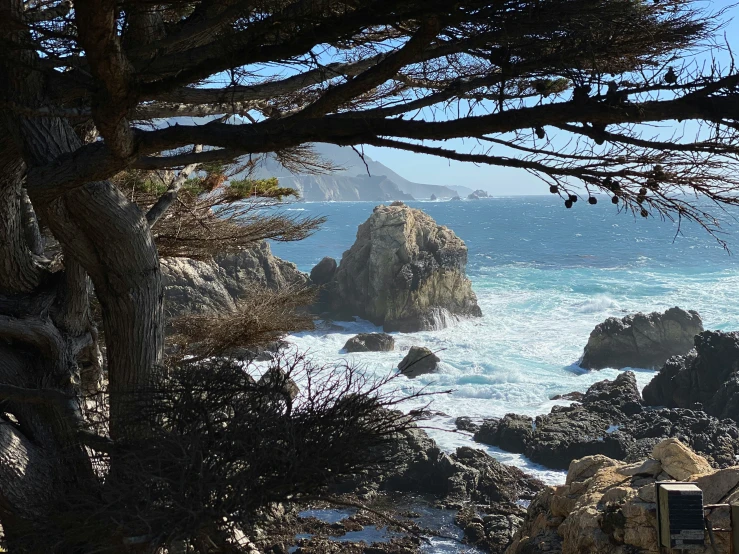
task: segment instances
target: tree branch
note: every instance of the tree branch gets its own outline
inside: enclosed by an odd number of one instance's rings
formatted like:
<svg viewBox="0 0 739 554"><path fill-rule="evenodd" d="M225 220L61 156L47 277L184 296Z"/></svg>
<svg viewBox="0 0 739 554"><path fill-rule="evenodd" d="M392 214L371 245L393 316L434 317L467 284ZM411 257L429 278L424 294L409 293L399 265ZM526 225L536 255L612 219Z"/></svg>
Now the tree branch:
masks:
<svg viewBox="0 0 739 554"><path fill-rule="evenodd" d="M170 185L167 190L146 213L146 220L152 228L159 220L176 199L180 189L185 183L190 174L198 167L198 163L191 163L184 167ZM193 149L193 155L202 152L202 145L196 145Z"/></svg>

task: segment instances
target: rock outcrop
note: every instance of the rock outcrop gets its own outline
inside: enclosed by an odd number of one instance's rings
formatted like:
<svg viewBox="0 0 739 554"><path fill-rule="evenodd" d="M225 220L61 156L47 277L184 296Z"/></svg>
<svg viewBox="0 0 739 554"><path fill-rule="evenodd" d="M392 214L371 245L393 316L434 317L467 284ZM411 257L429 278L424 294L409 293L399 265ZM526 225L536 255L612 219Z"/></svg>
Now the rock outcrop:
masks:
<svg viewBox="0 0 739 554"><path fill-rule="evenodd" d="M664 480L681 481L687 479L696 482L703 492L705 504L729 503L739 498L739 467L716 470L711 468L707 461L676 440L672 439L657 444L648 458L629 464L598 455L575 460L570 466L565 484L542 491L530 505L525 520L505 554L531 554L541 552L619 554L631 552L660 553L656 528L657 508L655 494L655 482ZM713 509L708 517L712 527L725 528L730 526L728 509ZM726 554L730 551L728 534L716 533L716 553ZM706 547L695 552L708 554L711 550L709 535L705 536Z"/></svg>
<svg viewBox="0 0 739 554"><path fill-rule="evenodd" d="M649 404L669 407L692 408L698 406L710 414L720 418L730 418L739 422L739 332L706 331L696 336L694 340L695 350L687 355L670 359L644 390L644 399Z"/></svg>
<svg viewBox="0 0 739 554"><path fill-rule="evenodd" d="M162 258L161 263L162 275L165 293L165 311L170 318L185 314L198 314L229 311L234 309L239 298L253 290L255 285L276 290L292 286L308 286L311 282L307 275L299 271L295 265L272 255L268 242L261 242L258 246L239 252L219 255L212 261L204 261L187 258Z"/></svg>
<svg viewBox="0 0 739 554"><path fill-rule="evenodd" d="M348 353L390 351L394 350L395 342L391 335L384 333L361 333L349 339L345 344L343 349Z"/></svg>
<svg viewBox="0 0 739 554"><path fill-rule="evenodd" d="M463 241L447 228L436 224L432 218L423 212L400 203L392 206L377 205L369 219L358 228L356 242L343 256L332 280L325 286L324 305L320 306L334 317L348 318L358 316L383 326L385 330L409 332L444 328L460 317L480 316L481 312L469 280L465 275L467 249Z"/></svg>
<svg viewBox="0 0 739 554"><path fill-rule="evenodd" d="M486 548L493 553L502 553L511 542L519 524L523 521L525 510L520 503L530 500L545 487L542 482L527 475L519 469L502 464L483 451L461 446L452 454L444 453L422 429L411 427L383 447L382 458L387 461L375 470L358 475L332 488L332 492L355 494L362 498L370 498L380 491L394 491L436 496L438 506L450 509L468 508L459 511L457 522L465 531L466 542Z"/></svg>
<svg viewBox="0 0 739 554"><path fill-rule="evenodd" d="M424 347L412 346L408 353L398 365L398 370L404 375L410 378L417 377L424 374L433 373L437 370L440 359L429 349Z"/></svg>
<svg viewBox="0 0 739 554"><path fill-rule="evenodd" d="M473 200L477 200L483 198L488 198L489 196L487 192L481 189L478 189L468 195L468 199Z"/></svg>
<svg viewBox="0 0 739 554"><path fill-rule="evenodd" d="M626 371L612 381L607 380L594 384L586 393L581 402L568 406L554 406L549 414L538 416L534 419L527 416L510 414L500 419L488 419L476 427L468 421L460 421L460 427L473 432L475 440L512 452L524 454L533 461L552 468L566 469L572 460L597 454L624 461L635 461L648 455L657 443L666 438L678 438L706 457L718 468L733 465L739 452L739 428L735 422L729 419L720 420L704 412L687 409L656 409L645 405L639 393L634 374Z"/></svg>
<svg viewBox="0 0 739 554"><path fill-rule="evenodd" d="M580 364L584 369L622 368L626 367L649 368L659 368L672 356L686 354L692 348L695 335L703 331L702 321L697 312L683 310L676 307L669 309L663 313L654 312L650 314L637 313L621 318L610 318L595 327L591 333Z"/></svg>

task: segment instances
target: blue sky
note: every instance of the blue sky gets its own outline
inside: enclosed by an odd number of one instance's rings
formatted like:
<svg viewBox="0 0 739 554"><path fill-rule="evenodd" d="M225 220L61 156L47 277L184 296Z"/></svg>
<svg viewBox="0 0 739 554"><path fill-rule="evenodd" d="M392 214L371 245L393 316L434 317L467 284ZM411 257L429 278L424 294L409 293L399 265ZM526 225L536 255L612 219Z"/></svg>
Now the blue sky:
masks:
<svg viewBox="0 0 739 554"><path fill-rule="evenodd" d="M430 184L447 185L463 185L473 189L482 188L500 196L542 194L547 193L547 186L537 178L522 170L487 166L480 166L468 163L456 162L432 156L411 153L390 149L365 146L365 152L371 157L389 167L404 177L412 181ZM739 51L739 7L734 6L735 0L708 0L695 2L712 14L724 8L729 8L724 17L726 25L723 31L732 48ZM446 142L445 147L465 152L475 149L477 142L467 139ZM719 53L718 58L725 61L729 57Z"/></svg>

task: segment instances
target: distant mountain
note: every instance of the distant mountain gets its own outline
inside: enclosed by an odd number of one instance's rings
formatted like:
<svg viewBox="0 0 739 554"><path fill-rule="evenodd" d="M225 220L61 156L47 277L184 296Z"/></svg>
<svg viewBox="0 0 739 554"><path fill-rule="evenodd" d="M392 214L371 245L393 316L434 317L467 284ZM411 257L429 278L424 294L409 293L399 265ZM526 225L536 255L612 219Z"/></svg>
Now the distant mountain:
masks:
<svg viewBox="0 0 739 554"><path fill-rule="evenodd" d="M449 185L449 188L452 189L457 192L460 197L465 196L465 197L470 195L469 194L473 193L473 189L460 185Z"/></svg>
<svg viewBox="0 0 739 554"><path fill-rule="evenodd" d="M384 165L365 155L363 160L352 148L321 143L314 145L315 152L325 160L341 169L324 175L293 175L276 161L270 158L261 163L254 175L256 178L279 177L281 185L300 189L303 201L321 201L325 200L342 201L368 200L375 201L427 199L434 195L438 198L449 198L463 194L468 194L473 191L464 187L450 187L417 183L407 180Z"/></svg>

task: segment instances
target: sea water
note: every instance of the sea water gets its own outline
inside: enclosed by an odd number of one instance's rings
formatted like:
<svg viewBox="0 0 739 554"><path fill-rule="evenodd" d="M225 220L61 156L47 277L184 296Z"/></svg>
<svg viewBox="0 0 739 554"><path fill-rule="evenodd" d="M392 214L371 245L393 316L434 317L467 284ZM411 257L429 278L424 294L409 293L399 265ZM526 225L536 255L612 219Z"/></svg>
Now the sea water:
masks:
<svg viewBox="0 0 739 554"><path fill-rule="evenodd" d="M303 332L288 337L294 348L309 352L317 363L335 364L348 360L376 377L392 373L411 345L427 346L441 358L440 372L413 379L402 377L393 383L401 396L423 387L430 392L452 391L432 397L430 409L440 413L424 423L430 435L446 450L473 444L468 434L455 432L454 420L460 415L474 418L497 417L510 413L535 415L550 412L552 395L585 390L595 382L616 377L618 370L584 371L577 364L592 328L608 317L638 312L661 311L673 306L699 311L706 329L739 330L739 259L698 225L637 216L619 211L606 198L594 207L581 200L568 210L557 196L500 198L455 202L407 202L411 206L422 210L463 238L469 250L467 270L484 317L467 320L445 330L395 335L396 347L394 352L349 354L341 352L345 341L358 332L382 331L367 321L337 322L342 330ZM357 227L371 215L375 202L348 203L302 203L289 206L292 215L327 216L326 224L314 235L298 243L272 243L273 252L308 272L324 255L338 259L355 241ZM516 465L551 483L563 482L563 473L535 466L522 457L486 447L499 460ZM732 214L718 211L723 220L723 238L730 250L739 253L739 227ZM635 368L638 382L644 387L655 372ZM406 410L423 407L427 399L405 403Z"/></svg>

